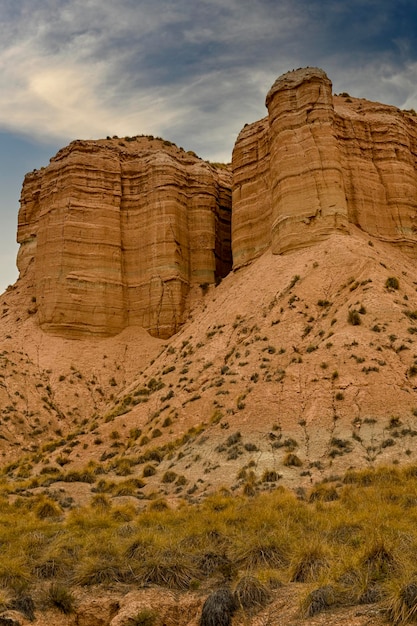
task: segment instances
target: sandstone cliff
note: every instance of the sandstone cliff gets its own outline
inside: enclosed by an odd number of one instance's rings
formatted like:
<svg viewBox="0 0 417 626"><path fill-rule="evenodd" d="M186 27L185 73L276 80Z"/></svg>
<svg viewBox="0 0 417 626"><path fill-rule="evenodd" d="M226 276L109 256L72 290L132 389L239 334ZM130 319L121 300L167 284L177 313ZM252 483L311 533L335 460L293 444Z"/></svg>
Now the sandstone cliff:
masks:
<svg viewBox="0 0 417 626"><path fill-rule="evenodd" d="M18 258L20 276L28 274L37 303L40 326L45 330L69 336L82 334L111 335L130 325L142 326L155 336L167 337L175 333L186 318L188 310L187 297L192 286L213 284L230 270L231 263L230 240L230 174L227 168L218 169L168 142L146 137L127 140L75 141L58 153L47 168L26 175L22 191L17 240L21 245Z"/></svg>
<svg viewBox="0 0 417 626"><path fill-rule="evenodd" d="M191 311L193 287L213 285L228 273L233 263L235 269L253 260L269 248L277 255L321 241L334 232L347 232L350 222L380 240L395 243L415 256L417 208L417 122L414 115L394 107L343 96L332 96L332 84L322 69L308 68L286 73L275 81L266 98L268 116L243 128L233 151L233 186L229 169L216 168L166 141L145 137L74 142L55 156L47 168L27 175L22 191L18 233L20 275L30 278L33 299L37 301L39 323L42 329L66 336L85 334L110 336L136 324L163 339L177 332ZM231 193L234 204L231 227Z"/></svg>
<svg viewBox="0 0 417 626"><path fill-rule="evenodd" d="M349 222L382 240L398 244L415 255L417 207L417 118L410 113L391 106L345 97L333 97L331 82L323 71L317 68L307 68L288 73L277 79L266 97L268 116L259 122L246 126L238 137L233 154L233 170L234 174L232 234L234 267L238 267L250 261L271 246L274 253L282 253L312 244L337 231L345 232Z"/></svg>
<svg viewBox="0 0 417 626"><path fill-rule="evenodd" d="M121 140L76 141L59 152L47 168L28 174L23 185L18 231L20 276L27 276L32 285L32 298L37 301L40 328L67 336L85 334L112 335L131 325L139 325L157 337L168 337L178 331L190 312L192 287L214 284L228 273L233 263L235 269L253 260L270 247L275 255L305 247L328 237L332 232L347 232L349 222L383 241L395 243L415 255L417 208L417 122L412 113L367 101L332 95L332 84L322 69L308 68L287 73L277 79L267 95L268 116L242 129L233 152L233 186L229 169L218 169L166 141L145 137ZM233 201L233 215L231 228L231 193Z"/></svg>

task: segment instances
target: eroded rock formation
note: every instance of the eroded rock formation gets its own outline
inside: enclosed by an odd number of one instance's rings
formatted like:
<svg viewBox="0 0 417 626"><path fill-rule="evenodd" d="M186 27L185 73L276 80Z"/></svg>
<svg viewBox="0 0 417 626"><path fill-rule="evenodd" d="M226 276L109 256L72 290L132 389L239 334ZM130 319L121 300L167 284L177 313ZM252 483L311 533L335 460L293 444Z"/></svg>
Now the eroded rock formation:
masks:
<svg viewBox="0 0 417 626"><path fill-rule="evenodd" d="M413 113L360 99L332 95L332 85L325 73L316 67L286 73L275 81L266 98L268 116L242 129L233 152L233 193L230 169L215 167L165 141L146 137L93 141L76 141L59 152L47 168L27 175L23 187L19 217L18 240L21 246L18 258L19 274L31 277L41 328L60 334L114 335L129 325L140 325L156 336L168 337L177 331L188 315L192 286L213 284L227 274L233 264L236 269L258 257L269 247L275 255L311 245L337 231L348 233L350 222L380 240L396 243L415 256L417 236L417 118ZM230 231L231 201L233 205L232 227Z"/></svg>
<svg viewBox="0 0 417 626"><path fill-rule="evenodd" d="M270 246L275 254L310 245L336 231L345 231L349 221L382 240L399 244L414 254L417 228L417 119L412 113L396 108L346 96L332 97L332 85L324 72L317 68L306 68L285 74L274 83L266 98L268 115L265 119L245 127L238 137L233 154L234 181L232 234L234 266L238 267L250 261Z"/></svg>
<svg viewBox="0 0 417 626"><path fill-rule="evenodd" d="M18 258L20 276L32 273L33 295L37 302L40 326L45 330L68 335L87 334L112 335L129 325L140 325L156 336L168 337L177 331L187 315L187 296L192 286L213 284L231 269L230 233L230 173L228 169L219 169L171 144L158 139L141 137L127 140L75 141L58 153L47 168L27 175L23 186L19 216L18 241L21 245Z"/></svg>

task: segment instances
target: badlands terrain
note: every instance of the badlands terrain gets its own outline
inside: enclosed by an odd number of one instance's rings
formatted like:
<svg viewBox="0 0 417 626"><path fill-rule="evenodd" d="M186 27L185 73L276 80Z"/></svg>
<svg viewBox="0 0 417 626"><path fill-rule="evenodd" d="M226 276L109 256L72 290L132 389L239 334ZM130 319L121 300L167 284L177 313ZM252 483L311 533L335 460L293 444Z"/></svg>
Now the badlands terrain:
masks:
<svg viewBox="0 0 417 626"><path fill-rule="evenodd" d="M266 97L267 117L244 127L237 139L230 165L210 163L168 141L148 136L75 141L52 158L48 167L29 173L24 180L18 221L19 279L1 296L0 355L0 453L4 504L57 527L34 530L40 548L18 588L5 574L11 567L5 556L0 566L0 579L11 598L4 601L6 619L26 620L30 616L14 598L55 583L75 588L77 612L66 616L55 601L54 617L35 616L39 623L101 625L187 623L197 620L207 593L221 584L236 587L243 570L261 583L269 596L257 613L238 612L233 619L260 623L346 621L357 624L405 620L408 615L366 602L383 600L384 562L393 570L396 557L381 537L374 537L380 569L356 594L329 601L334 591L321 592L319 607L342 606L328 615L299 604L299 586L318 582L316 576L288 574L293 557L243 560L230 547L214 547L237 566L226 574L219 562L210 573L218 577L203 585L196 574L168 584L166 578L121 575L83 576L70 565L71 577L55 570L46 554L65 519L96 504L126 529L133 528L135 517L153 509L155 516L207 506L218 512L233 506L250 507L251 498L268 509L268 497L290 499L293 507L335 506L347 483L380 484L380 471L388 471L387 483L412 479L417 461L417 275L417 118L415 112L333 93L331 83L323 70L308 68L287 73L276 81ZM169 607L152 616L139 613L165 604ZM276 574L257 575L260 564ZM267 519L257 532L269 532Z"/></svg>

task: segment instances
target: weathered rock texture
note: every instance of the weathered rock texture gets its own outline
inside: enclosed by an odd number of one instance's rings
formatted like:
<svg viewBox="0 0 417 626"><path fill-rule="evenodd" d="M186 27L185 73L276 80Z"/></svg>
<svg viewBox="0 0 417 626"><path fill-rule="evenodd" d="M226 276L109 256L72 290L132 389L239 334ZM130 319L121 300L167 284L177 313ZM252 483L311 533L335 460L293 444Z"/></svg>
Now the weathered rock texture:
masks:
<svg viewBox="0 0 417 626"><path fill-rule="evenodd" d="M417 118L410 112L360 99L332 96L332 85L324 72L316 67L286 73L276 81L267 95L268 116L259 122L246 126L239 135L233 154L233 170L234 176L232 233L234 266L238 267L250 261L270 246L275 254L311 245L336 231L345 232L349 221L382 240L399 244L414 254L417 228Z"/></svg>
<svg viewBox="0 0 417 626"><path fill-rule="evenodd" d="M218 169L169 143L158 139L140 137L129 140L75 141L58 153L47 168L26 175L22 191L17 240L21 245L18 257L19 275L32 274L33 296L37 302L40 325L43 329L65 335L89 334L106 335L116 334L128 325L140 325L156 336L167 337L176 332L187 316L187 297L192 286L213 284L226 275L231 266L230 233L230 173L227 168Z"/></svg>
<svg viewBox="0 0 417 626"><path fill-rule="evenodd" d="M415 255L417 236L417 118L411 112L345 96L333 96L331 83L322 69L308 68L287 73L277 79L266 97L268 116L242 129L233 152L233 218L230 232L231 196L231 174L228 168L218 169L166 141L144 137L123 140L77 141L59 152L47 168L27 175L23 187L17 239L21 245L18 260L19 273L31 279L41 328L63 335L86 334L113 335L130 325L140 325L157 337L169 337L179 329L189 313L193 286L214 284L227 274L233 264L236 269L261 255L268 247L276 255L317 243L335 232L347 233L350 222L380 240L395 243Z"/></svg>

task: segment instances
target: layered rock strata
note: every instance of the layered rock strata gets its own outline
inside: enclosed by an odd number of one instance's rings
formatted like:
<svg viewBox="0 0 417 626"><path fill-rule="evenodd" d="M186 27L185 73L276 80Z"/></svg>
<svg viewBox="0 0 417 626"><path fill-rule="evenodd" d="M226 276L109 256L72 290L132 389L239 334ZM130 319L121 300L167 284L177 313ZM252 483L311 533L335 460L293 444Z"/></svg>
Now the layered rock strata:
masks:
<svg viewBox="0 0 417 626"><path fill-rule="evenodd" d="M144 137L74 142L55 156L48 167L26 176L22 191L18 230L20 275L29 277L42 329L70 336L82 334L113 335L130 325L141 325L155 336L170 337L187 318L194 286L207 287L226 275L233 265L237 269L262 254L269 247L276 255L314 244L337 231L347 233L351 223L383 241L396 243L415 256L417 236L417 118L414 113L348 96L332 96L332 84L324 72L316 67L290 72L277 79L266 97L268 116L242 129L233 152L233 188L231 200L231 173L228 168L217 168L163 140ZM232 201L234 214L230 227Z"/></svg>
<svg viewBox="0 0 417 626"><path fill-rule="evenodd" d="M26 175L22 191L17 240L21 245L18 257L20 275L31 274L41 328L63 335L93 334L100 335L116 334L129 325L140 325L156 336L168 337L177 331L187 315L187 296L193 286L213 284L229 272L231 265L230 224L231 186L229 170L215 167L163 140L143 137L130 140L77 141L60 151L45 169Z"/></svg>
<svg viewBox="0 0 417 626"><path fill-rule="evenodd" d="M272 202L269 171L270 166L269 143L269 130L268 117L258 122L245 126L239 136L233 152L233 185L232 200L233 204L232 225L232 236L233 262L235 267L241 266L263 253L271 245Z"/></svg>
<svg viewBox="0 0 417 626"><path fill-rule="evenodd" d="M310 245L337 231L346 231L348 223L353 223L370 234L386 241L399 244L414 254L416 249L417 191L417 119L413 112L401 111L394 107L343 96L333 97L331 82L323 71L317 68L306 68L285 74L274 83L266 98L268 117L244 128L237 139L232 160L234 177L232 234L234 266L238 267L249 262L270 246L276 254Z"/></svg>

